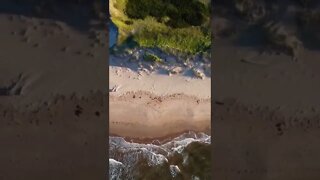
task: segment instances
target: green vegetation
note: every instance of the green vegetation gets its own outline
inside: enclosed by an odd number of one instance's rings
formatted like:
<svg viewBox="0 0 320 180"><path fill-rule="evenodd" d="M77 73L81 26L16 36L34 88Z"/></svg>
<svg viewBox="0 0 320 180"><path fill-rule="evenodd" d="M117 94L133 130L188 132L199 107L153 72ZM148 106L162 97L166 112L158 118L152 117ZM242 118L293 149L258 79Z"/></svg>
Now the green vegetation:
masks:
<svg viewBox="0 0 320 180"><path fill-rule="evenodd" d="M205 51L209 49L211 44L210 21L210 6L208 1L204 0L110 0L110 11L112 20L118 28L119 34L118 43L128 43L128 38L143 47L158 47L166 51L174 52L195 53Z"/></svg>
<svg viewBox="0 0 320 180"><path fill-rule="evenodd" d="M146 54L145 52L144 59L144 60L153 62L154 63L163 63L163 60L157 56L153 54L147 52Z"/></svg>
<svg viewBox="0 0 320 180"><path fill-rule="evenodd" d="M128 0L126 6L126 13L129 18L138 19L144 19L148 16L156 17L157 21L162 22L167 25L173 27L187 27L191 25L195 26L199 26L203 24L209 15L209 11L206 10L206 5L197 0Z"/></svg>

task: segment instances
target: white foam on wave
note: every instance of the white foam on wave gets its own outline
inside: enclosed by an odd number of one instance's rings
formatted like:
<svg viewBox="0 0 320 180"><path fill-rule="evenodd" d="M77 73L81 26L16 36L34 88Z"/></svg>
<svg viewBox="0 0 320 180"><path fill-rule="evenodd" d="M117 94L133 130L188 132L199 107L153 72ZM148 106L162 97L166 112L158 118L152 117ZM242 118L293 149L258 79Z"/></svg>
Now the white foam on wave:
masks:
<svg viewBox="0 0 320 180"><path fill-rule="evenodd" d="M152 167L163 164L168 162L167 157L174 153L179 153L180 155L188 145L193 142L199 142L209 144L211 143L211 136L202 133L188 132L190 133L185 133L175 138L170 141L163 144L158 145L152 144L144 144L129 142L127 142L124 138L111 136L109 138L109 155L112 159L111 160L113 164L117 164L117 166L110 166L110 172L117 172L117 170L112 170L112 168L119 168L120 164L124 166L124 170L128 175L132 171L136 164L142 159L147 160L148 166ZM173 177L177 175L180 171L179 167L174 165L170 165L170 172ZM184 161L188 158L182 153Z"/></svg>
<svg viewBox="0 0 320 180"><path fill-rule="evenodd" d="M124 170L125 166L120 162L113 159L109 159L109 179L112 180L120 180L120 177Z"/></svg>
<svg viewBox="0 0 320 180"><path fill-rule="evenodd" d="M180 172L180 170L178 166L176 165L170 165L170 172L172 176L172 177L176 177Z"/></svg>

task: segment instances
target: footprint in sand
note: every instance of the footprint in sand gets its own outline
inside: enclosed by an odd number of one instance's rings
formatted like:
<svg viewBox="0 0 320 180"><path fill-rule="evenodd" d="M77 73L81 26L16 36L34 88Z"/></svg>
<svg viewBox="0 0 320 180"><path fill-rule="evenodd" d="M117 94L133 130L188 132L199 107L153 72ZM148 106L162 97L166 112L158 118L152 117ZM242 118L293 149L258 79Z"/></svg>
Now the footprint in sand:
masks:
<svg viewBox="0 0 320 180"><path fill-rule="evenodd" d="M36 43L32 46L36 48L40 46L39 43Z"/></svg>
<svg viewBox="0 0 320 180"><path fill-rule="evenodd" d="M62 48L61 49L62 52L67 52L68 51L68 47L66 46Z"/></svg>
<svg viewBox="0 0 320 180"><path fill-rule="evenodd" d="M75 51L75 54L80 55L84 54L83 53L82 51L78 50L79 51Z"/></svg>

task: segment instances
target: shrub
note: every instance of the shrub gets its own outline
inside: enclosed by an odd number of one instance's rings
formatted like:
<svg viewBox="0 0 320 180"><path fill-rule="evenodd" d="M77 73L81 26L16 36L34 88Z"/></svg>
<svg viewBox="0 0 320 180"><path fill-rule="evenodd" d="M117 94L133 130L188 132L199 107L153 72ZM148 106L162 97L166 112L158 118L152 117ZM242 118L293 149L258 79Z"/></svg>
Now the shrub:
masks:
<svg viewBox="0 0 320 180"><path fill-rule="evenodd" d="M164 61L162 59L155 55L150 53L146 52L143 58L145 59L143 60L150 61L156 63L163 63Z"/></svg>
<svg viewBox="0 0 320 180"><path fill-rule="evenodd" d="M170 0L111 0L110 5L111 19L118 28L119 35L118 40L119 44L129 42L127 38L130 38L130 42L134 42L140 46L145 47L157 47L168 52L175 52L190 53L194 54L198 52L205 51L211 47L211 37L209 28L210 24L210 18L206 14L206 9L209 8L198 0L179 0L182 4L178 6L178 1ZM194 6L193 9L189 7L184 7L191 2L197 2L198 6ZM202 16L206 18L202 24L196 19L202 17ZM199 26L190 25L187 21L198 21L193 23L194 24L198 23ZM175 15L181 15L184 13L188 14L186 16L176 17ZM150 7L143 10L139 9L142 7ZM180 22L178 19L185 18ZM202 8L201 12L196 11ZM165 4L166 8L162 8Z"/></svg>
<svg viewBox="0 0 320 180"><path fill-rule="evenodd" d="M139 19L143 19L147 17L147 16L151 16L155 18L159 21L166 16L171 19L166 23L172 27L184 27L192 25L193 26L200 26L206 19L209 14L209 8L206 7L206 5L197 0L128 0L125 11L129 18Z"/></svg>

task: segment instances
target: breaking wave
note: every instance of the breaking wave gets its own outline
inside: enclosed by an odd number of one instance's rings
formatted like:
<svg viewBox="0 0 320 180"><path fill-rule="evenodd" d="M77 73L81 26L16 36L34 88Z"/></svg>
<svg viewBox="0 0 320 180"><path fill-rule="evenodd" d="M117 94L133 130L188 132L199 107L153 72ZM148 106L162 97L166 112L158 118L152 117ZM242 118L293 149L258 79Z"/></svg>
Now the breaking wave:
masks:
<svg viewBox="0 0 320 180"><path fill-rule="evenodd" d="M177 137L167 142L162 143L158 142L157 144L153 143L147 144L128 142L122 137L109 136L109 180L120 180L124 179L128 180L143 179L160 179L164 180L169 179L199 179L203 180L210 179L211 175L210 171L211 159L211 136L202 133L188 132L189 133L184 133Z"/></svg>

